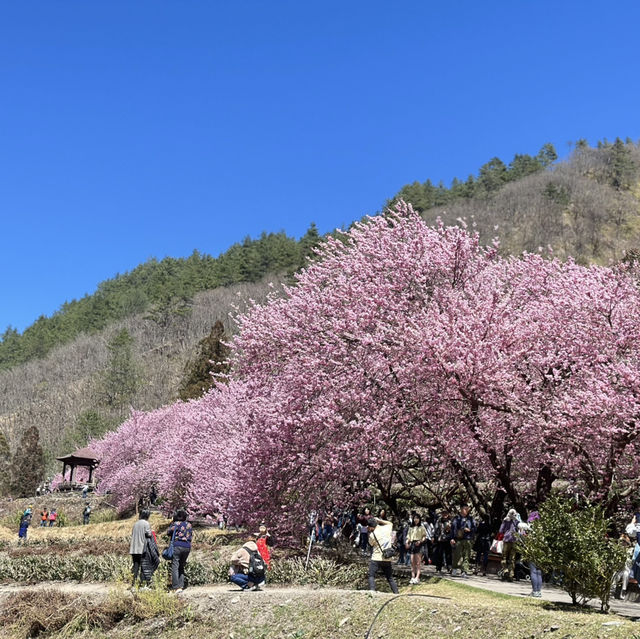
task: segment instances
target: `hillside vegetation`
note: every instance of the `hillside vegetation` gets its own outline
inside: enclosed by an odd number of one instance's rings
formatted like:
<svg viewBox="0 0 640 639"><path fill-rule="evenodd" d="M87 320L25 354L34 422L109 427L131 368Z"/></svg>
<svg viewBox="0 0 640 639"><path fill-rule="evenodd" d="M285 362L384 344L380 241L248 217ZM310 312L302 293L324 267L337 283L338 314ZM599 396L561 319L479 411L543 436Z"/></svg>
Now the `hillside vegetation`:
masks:
<svg viewBox="0 0 640 639"><path fill-rule="evenodd" d="M0 451L15 451L27 427L38 427L47 475L58 469L54 458L119 425L131 409L150 410L183 397L192 397L199 391L185 393L195 372L202 378L206 353L198 356L199 346L220 319L226 334L217 337L218 343L234 330L228 313L245 307L248 299L265 300L269 282L285 282L312 254L320 239L314 224L299 241L278 232L243 241L216 258L196 253L185 259L152 260L123 275L101 283L94 294L64 304L52 317L41 317L21 334L9 327L0 338ZM620 139L592 146L579 141L567 160L558 162L555 149L546 143L535 156L517 154L509 164L495 157L465 180L454 179L449 187L417 182L404 186L387 204L402 198L411 203L431 225L440 218L446 224L472 224L487 244L498 236L502 253L534 252L549 247L560 257L573 256L582 263L606 263L636 254L640 243L640 146ZM0 461L0 493L8 490L7 470Z"/></svg>
<svg viewBox="0 0 640 639"><path fill-rule="evenodd" d="M232 329L229 313L245 308L248 299L263 300L271 289L266 281L222 287L196 294L191 301L188 313L172 316L163 326L140 314L123 319L94 334L82 334L73 341L56 348L48 356L0 372L0 432L7 436L13 450L17 447L20 435L30 425L37 425L45 455L48 474L62 470L55 457L85 445L88 439L116 426L128 415L130 407L141 410L150 410L175 400L188 363L195 355L198 342L209 333L216 320L222 321L228 334ZM117 376L110 383L120 384L125 396L108 394L110 374ZM123 333L131 338L126 345L119 345L116 338ZM112 352L114 345L120 350Z"/></svg>
<svg viewBox="0 0 640 639"><path fill-rule="evenodd" d="M0 369L8 369L18 364L44 357L54 348L70 341L82 333L95 334L115 322L145 312L152 321L162 327L171 322L173 316L187 314L192 297L198 292L239 283L260 281L267 273L291 274L303 265L320 237L313 223L299 242L283 233L263 233L257 241L247 237L241 244L236 244L217 258L195 252L187 259L166 258L160 261L152 259L137 267L132 271L100 283L95 293L63 304L59 310L50 317L42 316L21 334L16 329L8 327L0 338Z"/></svg>
<svg viewBox="0 0 640 639"><path fill-rule="evenodd" d="M582 141L578 142L568 160L552 164L556 156L553 147L546 144L536 156L516 155L508 166L497 157L481 167L477 178L471 176L464 182L454 179L450 188L441 185L435 186L429 181L405 185L391 201L403 199L414 206L428 223L433 224L439 218L448 225L464 220L478 231L483 241L487 243L499 236L502 253L508 254L553 249L555 255L563 258L571 256L581 263L607 263L620 260L630 251L637 249L640 245L640 147L630 141L617 140L613 143L601 142L594 149Z"/></svg>

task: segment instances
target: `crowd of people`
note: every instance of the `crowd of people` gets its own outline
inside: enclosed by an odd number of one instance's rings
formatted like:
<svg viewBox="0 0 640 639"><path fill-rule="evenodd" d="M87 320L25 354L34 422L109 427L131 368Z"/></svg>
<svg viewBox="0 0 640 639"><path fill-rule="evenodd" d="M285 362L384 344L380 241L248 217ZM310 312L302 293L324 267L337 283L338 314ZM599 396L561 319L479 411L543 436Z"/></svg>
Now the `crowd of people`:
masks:
<svg viewBox="0 0 640 639"><path fill-rule="evenodd" d="M543 577L536 564L519 562L519 539L530 531L540 517L538 511L532 510L525 522L514 508L509 509L504 519L495 524L487 519L473 517L467 504L463 504L455 514L443 509L437 512L432 508L422 513L414 511L404 513L394 525L384 508L377 509L375 516L369 507L347 511L337 510L322 516L312 513L309 524L310 543L318 542L326 546L335 546L340 540L349 542L356 552L369 560L368 582L370 590L376 590L375 579L381 572L393 593L399 592L393 573L393 565L410 568L410 585L419 584L424 565L434 565L436 574L468 579L471 573L486 576L490 557L500 560L499 578L508 581L529 578L532 586L531 597L541 597ZM170 561L171 591L178 593L185 588L185 570L193 538L193 528L184 509L177 510L164 536L168 546L160 553L157 535L149 524L150 510L144 507L133 527L129 551L132 559L132 588L148 588L162 558ZM230 557L229 581L244 590L260 590L265 586L274 538L263 522L256 533L245 534L242 546ZM625 598L630 578L640 582L640 511L634 516L619 540L627 550L626 565L614 576L613 585L619 597ZM31 504L21 513L17 543L26 544L28 530L35 515ZM51 527L59 523L58 510L45 507L39 513L38 521L41 527ZM92 506L87 501L83 513L83 523L88 525ZM227 526L226 517L220 515L213 520L221 530Z"/></svg>
<svg viewBox="0 0 640 639"><path fill-rule="evenodd" d="M374 517L369 507L345 512L336 512L320 517L314 517L311 529L314 539L327 545L334 544L340 536L348 538L352 546L364 556L370 558L369 588L375 590L375 575L380 571L386 577L392 590L397 588L390 570L393 564L410 567L410 585L420 584L423 565L434 565L437 575L447 574L467 580L472 573L486 576L491 551L501 557L501 566L498 572L499 578L510 581L531 575L533 597L541 597L542 576L537 567L530 562L526 565L517 560L518 553L517 538L528 531L539 516L535 510L524 523L515 509L509 510L504 520L494 526L487 518L476 518L471 515L469 505L463 504L455 514L443 509L437 512L433 508L422 514L416 511L406 512L400 518L395 529L384 508L379 509Z"/></svg>

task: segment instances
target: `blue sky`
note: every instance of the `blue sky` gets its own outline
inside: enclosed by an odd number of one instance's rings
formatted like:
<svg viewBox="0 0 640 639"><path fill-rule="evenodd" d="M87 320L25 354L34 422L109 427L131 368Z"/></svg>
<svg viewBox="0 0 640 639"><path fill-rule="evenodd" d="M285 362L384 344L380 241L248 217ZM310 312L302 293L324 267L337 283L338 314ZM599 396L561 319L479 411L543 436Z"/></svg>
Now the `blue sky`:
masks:
<svg viewBox="0 0 640 639"><path fill-rule="evenodd" d="M464 178L495 155L508 162L515 153L535 153L548 140L564 155L571 140L625 137L640 139L637 26L640 22L640 2L538 1L497 2L257 1L78 0L22 2L1 0L0 9L0 333L8 324L22 330L40 315L53 313L63 302L93 291L99 282L153 257L188 256L194 249L216 255L247 235L282 230L299 237L313 220L323 233L379 209L402 185L415 180Z"/></svg>

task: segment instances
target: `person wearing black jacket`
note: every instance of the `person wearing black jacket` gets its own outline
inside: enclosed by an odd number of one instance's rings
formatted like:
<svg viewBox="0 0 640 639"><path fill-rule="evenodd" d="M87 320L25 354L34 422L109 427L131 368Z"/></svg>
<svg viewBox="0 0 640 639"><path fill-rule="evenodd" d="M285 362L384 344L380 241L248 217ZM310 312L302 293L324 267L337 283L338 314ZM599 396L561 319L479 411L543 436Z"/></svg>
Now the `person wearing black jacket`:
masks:
<svg viewBox="0 0 640 639"><path fill-rule="evenodd" d="M453 549L453 565L452 576L460 576L464 578L468 577L472 543L475 535L476 525L469 513L469 508L466 504L460 507L460 513L453 519L452 523L451 538L450 543Z"/></svg>
<svg viewBox="0 0 640 639"><path fill-rule="evenodd" d="M452 559L451 532L451 521L449 512L444 509L441 513L435 524L434 542L435 548L435 558L436 573L440 574L444 565L447 571L451 571Z"/></svg>

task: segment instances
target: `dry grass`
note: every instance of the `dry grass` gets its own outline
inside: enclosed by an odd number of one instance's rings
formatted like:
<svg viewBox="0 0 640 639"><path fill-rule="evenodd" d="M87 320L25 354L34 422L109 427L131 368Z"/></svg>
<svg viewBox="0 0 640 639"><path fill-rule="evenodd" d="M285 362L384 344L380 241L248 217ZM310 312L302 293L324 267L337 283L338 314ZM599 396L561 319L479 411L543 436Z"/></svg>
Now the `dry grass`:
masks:
<svg viewBox="0 0 640 639"><path fill-rule="evenodd" d="M547 603L482 592L461 584L442 581L402 591L407 596L396 599L386 594L342 590L286 589L269 589L261 593L241 593L221 588L185 595L186 601L196 609L195 613L177 598L152 591L132 597L120 591L98 601L76 597L74 608L69 597L49 593L39 597L15 597L5 609L4 628L7 637L25 637L32 627L49 637L121 638L156 637L167 639L186 633L192 639L292 639L363 638L371 626L370 639L404 639L415 636L462 639L541 639L551 637L562 639L630 639L640 634L636 623L611 615L554 607ZM376 620L376 613L388 602ZM44 615L51 612L51 620Z"/></svg>
<svg viewBox="0 0 640 639"><path fill-rule="evenodd" d="M180 599L156 589L147 591L142 591L134 595L121 591L114 590L106 597L97 599L86 596L80 597L54 590L48 590L12 595L4 605L0 625L5 636L14 637L72 637L93 629L101 632L108 631L119 625L132 626L152 620L161 621L164 627L174 629L195 618L190 608Z"/></svg>

